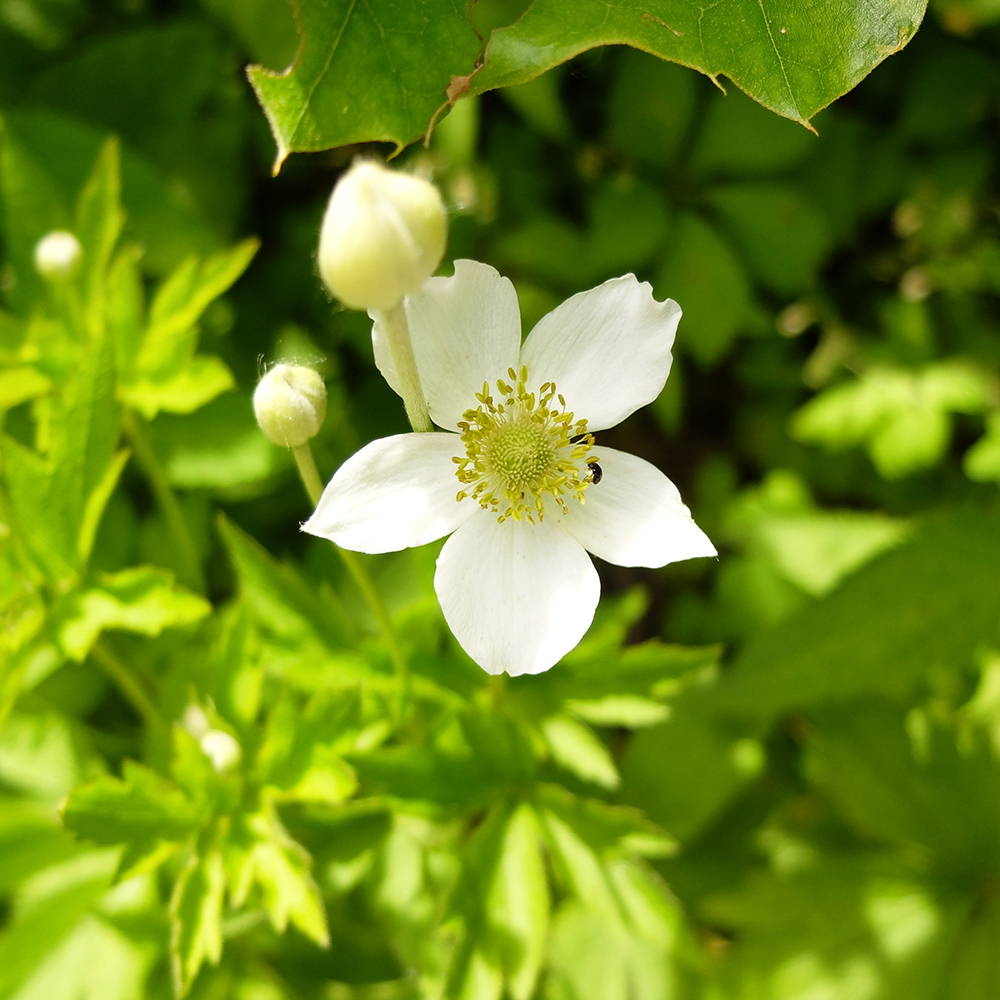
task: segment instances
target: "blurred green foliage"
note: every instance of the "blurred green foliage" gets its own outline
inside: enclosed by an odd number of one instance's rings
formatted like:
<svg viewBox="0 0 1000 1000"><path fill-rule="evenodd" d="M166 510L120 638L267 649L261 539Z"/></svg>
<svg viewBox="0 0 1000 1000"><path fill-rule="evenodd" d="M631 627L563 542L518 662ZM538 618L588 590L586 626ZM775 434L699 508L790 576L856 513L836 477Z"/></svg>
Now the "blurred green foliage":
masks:
<svg viewBox="0 0 1000 1000"><path fill-rule="evenodd" d="M587 639L548 674L493 684L448 635L431 587L436 546L363 560L390 617L392 636L328 544L297 532L309 510L289 456L257 433L249 400L262 362L289 359L317 366L330 390L328 422L314 444L325 475L367 440L406 429L401 407L372 365L368 320L326 300L312 258L328 190L358 148L292 159L271 179L272 138L240 68L250 60L283 67L298 47L290 8L278 0L0 1L0 862L0 997L380 1000L442 997L565 1000L992 1000L996 992L1000 862L1000 229L997 218L999 7L984 0L942 0L913 43L815 121L818 137L689 71L626 48L596 50L527 84L461 103L405 162L433 170L453 212L449 256L489 260L516 281L527 327L565 296L630 269L684 306L673 374L661 398L607 435L607 443L646 456L672 476L722 555L653 572L600 566L606 595ZM33 270L34 243L53 227L75 231L85 252L75 280L49 285Z"/></svg>

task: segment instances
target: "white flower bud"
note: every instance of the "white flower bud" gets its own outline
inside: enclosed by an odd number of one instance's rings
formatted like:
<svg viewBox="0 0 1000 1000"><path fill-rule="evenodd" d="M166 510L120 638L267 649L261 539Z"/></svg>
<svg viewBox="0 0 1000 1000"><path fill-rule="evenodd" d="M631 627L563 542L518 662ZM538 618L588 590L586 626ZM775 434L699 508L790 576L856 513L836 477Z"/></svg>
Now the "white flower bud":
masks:
<svg viewBox="0 0 1000 1000"><path fill-rule="evenodd" d="M254 393L253 402L257 421L262 431L273 443L288 447L298 447L316 435L322 424L326 414L327 397L325 385L319 374L312 369L298 365L278 364L265 374Z"/></svg>
<svg viewBox="0 0 1000 1000"><path fill-rule="evenodd" d="M199 742L200 748L211 761L216 772L222 774L232 770L240 761L242 754L241 746L236 739L225 731L216 729L209 729L201 738Z"/></svg>
<svg viewBox="0 0 1000 1000"><path fill-rule="evenodd" d="M362 310L393 308L407 295L416 292L435 271L444 254L447 232L447 215L439 190L430 182L405 173L393 171L372 162L359 161L341 177L330 198L321 231L318 258L320 273L331 293L349 307Z"/></svg>
<svg viewBox="0 0 1000 1000"><path fill-rule="evenodd" d="M56 230L50 232L39 240L34 249L34 263L38 272L49 281L58 282L72 278L77 272L82 255L82 247L76 236L69 231Z"/></svg>

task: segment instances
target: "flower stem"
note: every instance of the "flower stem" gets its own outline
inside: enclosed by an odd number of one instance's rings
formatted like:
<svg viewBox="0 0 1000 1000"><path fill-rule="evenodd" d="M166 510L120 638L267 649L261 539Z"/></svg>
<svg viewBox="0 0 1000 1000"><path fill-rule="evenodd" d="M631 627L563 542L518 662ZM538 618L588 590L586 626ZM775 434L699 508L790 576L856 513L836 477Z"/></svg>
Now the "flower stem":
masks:
<svg viewBox="0 0 1000 1000"><path fill-rule="evenodd" d="M411 341L404 305L401 301L397 306L379 312L396 372L407 417L413 430L419 432L428 432L434 430L420 382Z"/></svg>
<svg viewBox="0 0 1000 1000"><path fill-rule="evenodd" d="M98 640L91 649L91 656L96 663L115 684L130 704L151 729L163 733L167 731L168 726L155 706L145 688L135 676L133 670L114 653L103 640Z"/></svg>
<svg viewBox="0 0 1000 1000"><path fill-rule="evenodd" d="M397 724L401 718L408 691L408 670L388 611L365 568L355 552L333 545L375 617L384 639L399 682L399 696L395 711ZM314 508L319 502L324 489L308 442L292 449L303 486Z"/></svg>
<svg viewBox="0 0 1000 1000"><path fill-rule="evenodd" d="M135 413L126 409L123 419L123 428L132 450L152 489L173 537L179 562L179 580L200 593L205 593L205 582L196 548L181 507Z"/></svg>
<svg viewBox="0 0 1000 1000"><path fill-rule="evenodd" d="M318 505L323 491L323 486L309 443L305 443L292 448L293 455L305 490L314 508Z"/></svg>

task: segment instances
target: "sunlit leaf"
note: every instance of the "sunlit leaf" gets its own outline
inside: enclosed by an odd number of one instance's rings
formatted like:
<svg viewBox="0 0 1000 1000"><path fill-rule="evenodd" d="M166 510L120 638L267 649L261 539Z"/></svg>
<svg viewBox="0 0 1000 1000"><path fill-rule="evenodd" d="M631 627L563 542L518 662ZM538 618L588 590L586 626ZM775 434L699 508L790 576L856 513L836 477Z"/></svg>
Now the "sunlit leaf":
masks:
<svg viewBox="0 0 1000 1000"><path fill-rule="evenodd" d="M675 0L656 0L640 11L624 4L594 6L582 0L537 0L517 22L492 34L486 52L486 66L471 80L474 93L521 82L598 45L624 43L714 76L724 75L760 103L779 114L804 123L833 100L849 90L888 55L904 47L920 24L926 4L918 0L860 7L831 0L805 8L792 3L773 2L765 4L744 0L703 10ZM740 24L740 45L731 44L734 24Z"/></svg>
<svg viewBox="0 0 1000 1000"><path fill-rule="evenodd" d="M221 918L226 884L223 862L220 853L214 850L204 858L192 856L175 884L170 904L171 925L171 967L176 995L182 997L187 993L204 962L218 963L222 950Z"/></svg>
<svg viewBox="0 0 1000 1000"><path fill-rule="evenodd" d="M103 574L92 586L74 594L62 611L58 629L59 641L66 654L77 660L84 658L101 632L106 629L121 629L151 636L159 635L164 628L192 624L209 614L211 607L202 597L175 585L172 573L151 567L134 567L115 574Z"/></svg>
<svg viewBox="0 0 1000 1000"><path fill-rule="evenodd" d="M377 0L361 5L343 0L304 0L298 8L299 24L304 40L294 64L284 73L273 73L261 67L250 67L249 77L267 114L278 148L275 170L292 151L320 150L355 142L384 140L401 147L422 136L435 113L446 104L451 79L472 73L481 44L465 16L465 5L454 0L413 0L403 6L390 0Z"/></svg>

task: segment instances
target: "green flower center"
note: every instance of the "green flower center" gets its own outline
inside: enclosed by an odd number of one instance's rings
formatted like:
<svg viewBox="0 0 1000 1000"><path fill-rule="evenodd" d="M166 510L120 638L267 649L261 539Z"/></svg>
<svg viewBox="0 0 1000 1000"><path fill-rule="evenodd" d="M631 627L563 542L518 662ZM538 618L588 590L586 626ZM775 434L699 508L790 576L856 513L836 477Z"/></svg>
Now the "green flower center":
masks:
<svg viewBox="0 0 1000 1000"><path fill-rule="evenodd" d="M527 391L528 370L523 365L519 373L512 368L507 371L512 385L500 378L495 382L502 401L495 401L486 382L477 395L478 408L467 410L458 425L467 454L455 458L457 479L469 489L461 489L455 498L460 502L468 498L498 514L498 521L524 518L533 524L543 520L547 502L555 502L565 513L567 497L584 503L584 492L595 478L591 466L598 460L589 454L595 442L584 420L576 420L552 382L543 383L537 393Z"/></svg>

